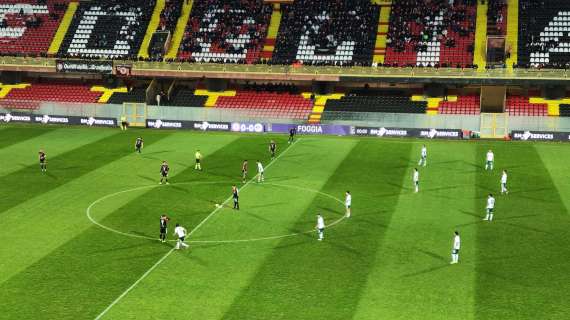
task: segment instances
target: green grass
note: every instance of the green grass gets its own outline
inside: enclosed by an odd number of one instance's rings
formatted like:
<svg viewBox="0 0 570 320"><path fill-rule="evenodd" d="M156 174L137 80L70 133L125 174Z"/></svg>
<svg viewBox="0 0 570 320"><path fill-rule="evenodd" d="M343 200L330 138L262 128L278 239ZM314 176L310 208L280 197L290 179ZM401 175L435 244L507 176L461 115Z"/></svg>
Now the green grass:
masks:
<svg viewBox="0 0 570 320"><path fill-rule="evenodd" d="M0 194L0 319L94 319L106 310L101 319L566 319L570 308L566 300L570 287L569 145L560 144L475 141L468 142L326 137L304 137L289 147L284 136L138 130L123 132L110 129L12 125L0 127ZM177 221L194 233L189 238L191 250L172 251L174 241L164 245L153 239L158 237L158 217L165 212L172 218L170 232ZM241 184L241 160L250 159L250 179L258 158L267 166L265 183ZM428 144L428 168L421 168L421 192L414 195L411 177L423 142ZM241 187L241 211L235 212L228 206L216 211L215 204L225 202L234 183ZM449 266L452 233L457 229L463 238L459 265ZM325 241L319 243L313 230L318 212L323 214L327 223L340 222L326 230ZM495 222L483 222L485 199L489 192L497 194ZM158 186L160 161L168 160L171 166L171 185ZM500 169L509 169L510 195L498 196ZM347 189L353 194L353 217L344 221L342 200ZM490 147L496 154L496 170L490 173L483 168L484 155ZM49 163L48 174L41 174L37 162L37 149L45 148ZM267 146L270 139L276 139L282 156L270 163ZM193 154L198 147L204 155L204 172L193 171ZM143 155L133 153L133 142L139 134L146 140ZM117 234L90 222L85 211L91 205L91 217Z"/></svg>

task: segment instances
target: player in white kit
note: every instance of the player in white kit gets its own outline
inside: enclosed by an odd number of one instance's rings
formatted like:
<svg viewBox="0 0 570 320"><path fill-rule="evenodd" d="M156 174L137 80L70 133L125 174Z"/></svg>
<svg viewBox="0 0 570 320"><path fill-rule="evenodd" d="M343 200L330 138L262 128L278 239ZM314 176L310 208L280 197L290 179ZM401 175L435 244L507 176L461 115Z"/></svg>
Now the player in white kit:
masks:
<svg viewBox="0 0 570 320"><path fill-rule="evenodd" d="M184 242L185 238L187 234L187 230L183 227L178 224L176 224L176 226L174 230L174 235L178 237L178 238L175 249L179 250L181 246L185 248L187 248L190 246Z"/></svg>
<svg viewBox="0 0 570 320"><path fill-rule="evenodd" d="M418 163L419 166L424 166L424 168L427 164L427 147L424 145L423 144L421 151L421 157Z"/></svg>
<svg viewBox="0 0 570 320"><path fill-rule="evenodd" d="M317 221L316 228L318 235L318 240L321 241L324 239L324 235L325 225L324 218L319 214L317 214Z"/></svg>
<svg viewBox="0 0 570 320"><path fill-rule="evenodd" d="M461 242L459 234L456 230L454 233L454 237L451 256L452 260L450 263L451 264L456 264L458 263L460 247L461 247Z"/></svg>
<svg viewBox="0 0 570 320"><path fill-rule="evenodd" d="M416 193L419 192L419 172L417 168L414 168L413 177L413 182L415 187L415 191Z"/></svg>
<svg viewBox="0 0 570 320"><path fill-rule="evenodd" d="M503 170L501 178L501 194L508 194L507 183L508 175L506 170Z"/></svg>
<svg viewBox="0 0 570 320"><path fill-rule="evenodd" d="M486 217L482 220L487 221L493 221L495 203L495 199L492 194L489 194L487 199L486 212Z"/></svg>
<svg viewBox="0 0 570 320"><path fill-rule="evenodd" d="M346 214L346 218L350 218L351 214L351 196L350 191L346 191L345 196L345 200Z"/></svg>
<svg viewBox="0 0 570 320"><path fill-rule="evenodd" d="M258 177L257 182L259 183L264 181L264 169L262 164L258 159L257 163L258 173Z"/></svg>
<svg viewBox="0 0 570 320"><path fill-rule="evenodd" d="M494 154L492 150L489 150L486 155L486 161L485 170L493 170L494 164Z"/></svg>

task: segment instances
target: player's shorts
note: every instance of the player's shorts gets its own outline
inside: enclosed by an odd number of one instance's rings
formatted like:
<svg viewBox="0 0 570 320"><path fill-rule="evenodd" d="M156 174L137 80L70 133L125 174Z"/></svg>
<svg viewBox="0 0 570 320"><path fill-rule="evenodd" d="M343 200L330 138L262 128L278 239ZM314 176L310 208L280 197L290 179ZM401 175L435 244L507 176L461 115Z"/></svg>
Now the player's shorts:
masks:
<svg viewBox="0 0 570 320"><path fill-rule="evenodd" d="M233 198L234 202L238 202L239 201L239 197L235 196Z"/></svg>
<svg viewBox="0 0 570 320"><path fill-rule="evenodd" d="M185 237L179 237L179 239L182 243L183 241L184 243Z"/></svg>
<svg viewBox="0 0 570 320"><path fill-rule="evenodd" d="M247 170L242 170L242 174L246 175L247 174Z"/></svg>
<svg viewBox="0 0 570 320"><path fill-rule="evenodd" d="M493 161L488 161L490 160L486 161L487 165L492 165L493 163Z"/></svg>
<svg viewBox="0 0 570 320"><path fill-rule="evenodd" d="M325 229L326 228L319 228L317 229L319 233L323 233Z"/></svg>
<svg viewBox="0 0 570 320"><path fill-rule="evenodd" d="M167 232L167 228L160 228L160 233L162 234L166 234Z"/></svg>
<svg viewBox="0 0 570 320"><path fill-rule="evenodd" d="M136 145L136 149L141 149L142 147L142 145Z"/></svg>
<svg viewBox="0 0 570 320"><path fill-rule="evenodd" d="M488 213L493 213L494 212L494 208L488 208L486 209Z"/></svg>
<svg viewBox="0 0 570 320"><path fill-rule="evenodd" d="M128 122L124 121L122 122L121 123L122 126L127 126L128 124Z"/></svg>
<svg viewBox="0 0 570 320"><path fill-rule="evenodd" d="M416 181L413 183L417 186L419 186L419 181Z"/></svg>
<svg viewBox="0 0 570 320"><path fill-rule="evenodd" d="M459 253L459 249L452 249L452 254L458 254Z"/></svg>
<svg viewBox="0 0 570 320"><path fill-rule="evenodd" d="M351 207L351 205L349 204L347 204L345 205L347 209L350 209Z"/></svg>
<svg viewBox="0 0 570 320"><path fill-rule="evenodd" d="M44 164L45 162L45 160L40 160L40 162L39 160L40 164Z"/></svg>
<svg viewBox="0 0 570 320"><path fill-rule="evenodd" d="M196 159L196 161L195 159L196 163L200 163L200 159Z"/></svg>
<svg viewBox="0 0 570 320"><path fill-rule="evenodd" d="M164 177L168 177L168 173L161 173L161 176Z"/></svg>

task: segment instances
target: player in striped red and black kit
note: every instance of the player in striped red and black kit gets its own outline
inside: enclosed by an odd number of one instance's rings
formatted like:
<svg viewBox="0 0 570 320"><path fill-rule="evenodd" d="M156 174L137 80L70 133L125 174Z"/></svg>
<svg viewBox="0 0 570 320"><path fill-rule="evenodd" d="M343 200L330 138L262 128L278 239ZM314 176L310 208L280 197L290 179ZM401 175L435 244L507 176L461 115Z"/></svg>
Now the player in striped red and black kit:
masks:
<svg viewBox="0 0 570 320"><path fill-rule="evenodd" d="M232 188L232 195L234 204L233 209L239 210L239 191L236 185L233 185Z"/></svg>
<svg viewBox="0 0 570 320"><path fill-rule="evenodd" d="M269 149L271 157L271 160L275 159L276 152L276 148L277 148L276 144L274 140L271 140L269 145Z"/></svg>
<svg viewBox="0 0 570 320"><path fill-rule="evenodd" d="M159 184L163 184L163 180L164 182L165 180L166 184L169 184L168 179L169 167L166 161L163 161L160 169L161 179Z"/></svg>
<svg viewBox="0 0 570 320"><path fill-rule="evenodd" d="M167 229L167 225L170 219L164 214L160 216L160 236L159 238L162 243L166 242Z"/></svg>
<svg viewBox="0 0 570 320"><path fill-rule="evenodd" d="M242 179L243 183L247 183L246 182L248 170L248 161L246 160L244 160L242 164Z"/></svg>
<svg viewBox="0 0 570 320"><path fill-rule="evenodd" d="M47 166L46 153L42 150L40 150L39 153L39 158L40 168L42 172L46 172L47 170Z"/></svg>

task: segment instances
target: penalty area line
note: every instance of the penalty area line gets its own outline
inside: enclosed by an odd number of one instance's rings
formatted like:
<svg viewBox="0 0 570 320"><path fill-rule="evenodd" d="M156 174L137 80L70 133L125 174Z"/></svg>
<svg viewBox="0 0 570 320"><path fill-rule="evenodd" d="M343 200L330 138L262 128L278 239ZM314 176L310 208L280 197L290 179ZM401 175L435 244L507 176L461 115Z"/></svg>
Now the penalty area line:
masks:
<svg viewBox="0 0 570 320"><path fill-rule="evenodd" d="M119 302L133 289L143 280L155 269L169 256L177 249L172 248L163 256L140 277L129 287L101 312L94 320L100 320L104 316ZM232 200L233 196L230 196L223 202L221 206L216 208L188 233L187 237L189 237L205 224L209 219L223 208L225 204ZM302 139L297 139L286 149L267 165L264 169L268 169L270 167L279 159L290 150L296 143ZM252 183L256 179L258 175L253 176L247 183L243 185L242 189L243 189Z"/></svg>

